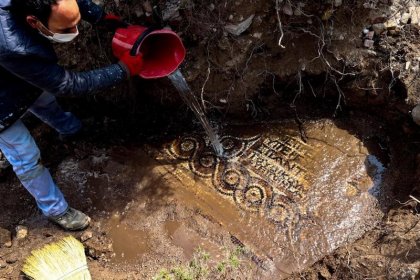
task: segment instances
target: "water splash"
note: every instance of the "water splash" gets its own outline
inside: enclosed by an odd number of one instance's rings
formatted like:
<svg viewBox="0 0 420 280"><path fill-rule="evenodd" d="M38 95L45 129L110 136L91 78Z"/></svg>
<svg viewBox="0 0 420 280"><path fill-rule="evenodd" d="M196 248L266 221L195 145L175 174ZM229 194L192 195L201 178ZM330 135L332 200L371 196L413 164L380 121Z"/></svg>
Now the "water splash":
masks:
<svg viewBox="0 0 420 280"><path fill-rule="evenodd" d="M175 71L175 72L168 76L172 83L179 92L185 103L186 102L199 120L204 128L210 140L212 146L217 156L223 156L224 150L223 152L223 147L217 134L212 127L209 122L201 106L197 100L179 69Z"/></svg>

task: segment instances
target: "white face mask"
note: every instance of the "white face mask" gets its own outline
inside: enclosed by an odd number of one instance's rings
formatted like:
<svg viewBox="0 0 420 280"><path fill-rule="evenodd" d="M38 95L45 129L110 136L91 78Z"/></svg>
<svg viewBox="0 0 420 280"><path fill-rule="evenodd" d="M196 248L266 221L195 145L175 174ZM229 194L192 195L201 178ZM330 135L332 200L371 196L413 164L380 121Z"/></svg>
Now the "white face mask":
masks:
<svg viewBox="0 0 420 280"><path fill-rule="evenodd" d="M41 35L50 40L55 42L62 43L66 43L71 41L76 38L79 34L79 32L77 26L76 27L76 32L74 33L64 33L66 34L58 33L54 33L50 31L53 35L47 35L38 30Z"/></svg>

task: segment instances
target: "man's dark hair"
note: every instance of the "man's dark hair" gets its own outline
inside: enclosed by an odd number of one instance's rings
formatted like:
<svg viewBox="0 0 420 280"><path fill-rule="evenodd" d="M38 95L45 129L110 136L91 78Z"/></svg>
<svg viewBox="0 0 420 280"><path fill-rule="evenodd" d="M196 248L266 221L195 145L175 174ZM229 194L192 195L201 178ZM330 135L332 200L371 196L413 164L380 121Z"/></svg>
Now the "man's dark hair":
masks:
<svg viewBox="0 0 420 280"><path fill-rule="evenodd" d="M52 9L52 5L57 4L58 0L12 0L11 3L12 12L18 16L22 19L25 19L27 15L32 15L39 19L47 28L48 26L48 21L51 14Z"/></svg>

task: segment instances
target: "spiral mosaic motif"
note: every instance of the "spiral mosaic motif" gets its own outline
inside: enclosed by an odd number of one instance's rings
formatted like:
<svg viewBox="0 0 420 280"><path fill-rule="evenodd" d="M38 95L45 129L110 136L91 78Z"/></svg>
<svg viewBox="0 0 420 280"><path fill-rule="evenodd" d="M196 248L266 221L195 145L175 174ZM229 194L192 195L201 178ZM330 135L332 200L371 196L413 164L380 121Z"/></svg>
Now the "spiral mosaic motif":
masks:
<svg viewBox="0 0 420 280"><path fill-rule="evenodd" d="M225 196L230 198L243 210L264 215L272 222L280 226L287 226L290 222L299 219L299 210L296 204L296 200L302 197L305 189L303 177L305 170L296 161L305 154L302 143L297 140L297 145L292 138L271 140L267 141L258 136L246 138L238 138L231 136L222 137L221 142L224 148L224 157L220 158L215 155L209 144L201 137L193 137L189 136L178 139L172 143L167 150L172 157L188 161L188 169L196 175L206 179L210 180L216 191Z"/></svg>

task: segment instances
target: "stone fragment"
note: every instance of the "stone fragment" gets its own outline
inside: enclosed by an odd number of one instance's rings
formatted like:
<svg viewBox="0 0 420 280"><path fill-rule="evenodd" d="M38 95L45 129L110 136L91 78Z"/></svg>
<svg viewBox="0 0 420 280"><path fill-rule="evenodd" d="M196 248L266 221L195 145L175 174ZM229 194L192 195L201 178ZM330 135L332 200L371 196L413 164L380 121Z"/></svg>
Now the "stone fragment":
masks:
<svg viewBox="0 0 420 280"><path fill-rule="evenodd" d="M147 15L151 15L153 12L152 3L151 5L150 1L144 1L142 7L143 9L146 14Z"/></svg>
<svg viewBox="0 0 420 280"><path fill-rule="evenodd" d="M86 231L81 235L80 239L83 243L84 242L92 238L93 236L93 232L91 231Z"/></svg>
<svg viewBox="0 0 420 280"><path fill-rule="evenodd" d="M15 263L19 260L20 256L21 255L17 252L14 252L10 254L5 258L7 259L5 259L7 264L11 264Z"/></svg>
<svg viewBox="0 0 420 280"><path fill-rule="evenodd" d="M383 23L376 23L378 24L374 24L373 23L372 28L375 33L380 35L386 28L385 29L385 24Z"/></svg>
<svg viewBox="0 0 420 280"><path fill-rule="evenodd" d="M255 15L251 15L245 20L235 25L234 24L230 24L225 26L225 30L229 33L233 35L238 36L244 32L251 26L253 19Z"/></svg>
<svg viewBox="0 0 420 280"><path fill-rule="evenodd" d="M136 17L140 18L141 17L144 15L144 11L140 8L138 8L134 10L134 15L135 13Z"/></svg>
<svg viewBox="0 0 420 280"><path fill-rule="evenodd" d="M410 7L409 10L409 12L411 16L411 24L418 24L416 25L420 24L420 7Z"/></svg>
<svg viewBox="0 0 420 280"><path fill-rule="evenodd" d="M6 262L0 259L0 269L6 268L7 266Z"/></svg>
<svg viewBox="0 0 420 280"><path fill-rule="evenodd" d="M167 21L179 19L180 17L179 8L180 10L181 1L177 0L168 0L170 1L166 1L165 6L162 11L162 17L164 21Z"/></svg>
<svg viewBox="0 0 420 280"><path fill-rule="evenodd" d="M290 3L288 1L283 7L282 11L283 11L284 14L291 16L293 15L293 9Z"/></svg>
<svg viewBox="0 0 420 280"><path fill-rule="evenodd" d="M113 249L112 242L105 239L104 239L93 238L86 241L85 245L87 249L87 255L95 259L98 259L104 256L109 253L113 253Z"/></svg>
<svg viewBox="0 0 420 280"><path fill-rule="evenodd" d="M334 6L337 7L341 6L342 4L342 0L334 0Z"/></svg>
<svg viewBox="0 0 420 280"><path fill-rule="evenodd" d="M15 230L16 230L16 238L18 241L23 240L27 237L28 233L28 231L27 227L20 225L18 226L17 226Z"/></svg>
<svg viewBox="0 0 420 280"><path fill-rule="evenodd" d="M413 120L416 124L420 126L420 104L419 104L415 106L411 113Z"/></svg>
<svg viewBox="0 0 420 280"><path fill-rule="evenodd" d="M372 40L374 36L375 32L374 31L370 31L366 34L366 38L370 40Z"/></svg>
<svg viewBox="0 0 420 280"><path fill-rule="evenodd" d="M0 247L7 247L6 244L10 243L11 245L11 232L8 230L1 228L0 229Z"/></svg>
<svg viewBox="0 0 420 280"><path fill-rule="evenodd" d="M369 39L366 39L364 42L364 47L369 48L373 48L374 46L374 41Z"/></svg>
<svg viewBox="0 0 420 280"><path fill-rule="evenodd" d="M395 29L398 25L398 20L396 18L392 18L390 19L384 23L385 28L390 29Z"/></svg>
<svg viewBox="0 0 420 280"><path fill-rule="evenodd" d="M407 24L411 17L410 13L403 13L401 17L400 22L403 24Z"/></svg>

